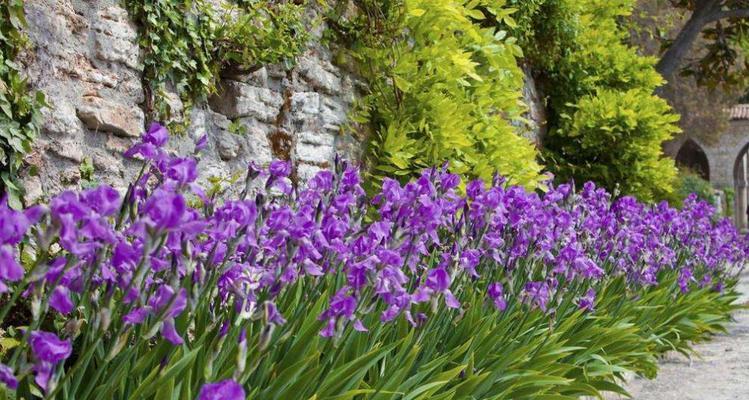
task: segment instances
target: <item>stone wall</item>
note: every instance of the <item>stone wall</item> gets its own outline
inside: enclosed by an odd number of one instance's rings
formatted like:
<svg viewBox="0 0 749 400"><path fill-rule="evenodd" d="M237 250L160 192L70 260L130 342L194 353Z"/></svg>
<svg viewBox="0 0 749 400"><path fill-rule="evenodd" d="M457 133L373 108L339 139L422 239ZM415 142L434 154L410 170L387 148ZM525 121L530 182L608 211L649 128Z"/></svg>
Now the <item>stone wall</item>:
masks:
<svg viewBox="0 0 749 400"><path fill-rule="evenodd" d="M716 141L708 143L692 137L687 133L678 137L664 145L664 153L675 159L683 145L689 140L695 143L704 153L707 159L710 183L715 188L723 191L727 189L733 191L733 204L724 205L731 209L734 223L741 229L749 229L749 218L747 214L747 206L749 202L749 157L746 152L749 145L749 119L735 119L730 122L728 129L720 135Z"/></svg>
<svg viewBox="0 0 749 400"><path fill-rule="evenodd" d="M44 112L44 124L21 178L27 192L26 200L32 202L78 184L80 179L79 165L86 158L93 160L96 180L122 189L138 168L137 163L122 158L120 154L140 135L146 125L143 109L142 55L137 43L137 29L117 0L27 0L25 4L31 47L21 59L33 87L44 92L50 105ZM361 93L361 84L352 73L332 64L332 51L314 41L290 72L276 66L268 66L250 75L232 77L221 82L216 97L185 112L190 114L191 124L185 136L173 138L169 145L173 151L190 152L194 140L205 133L209 134L209 144L201 162L201 180L211 176L226 177L245 168L249 161L267 164L273 157L292 160L297 178L302 181L321 168L328 167L337 152L350 159L359 159L364 138L340 133L354 99ZM524 96L531 105L530 119L536 122L526 135L532 141L539 143L543 107L532 79L528 78ZM319 38L326 26L322 25L312 36ZM182 106L175 95L172 104L178 109Z"/></svg>
<svg viewBox="0 0 749 400"><path fill-rule="evenodd" d="M692 140L700 147L707 157L710 175L710 182L717 188L733 188L735 179L734 170L742 152L749 143L749 120L732 120L726 132L722 133L715 142L707 143L695 138L692 138L688 135L682 135L669 142L664 145L664 151L666 155L675 158L681 148L687 140Z"/></svg>

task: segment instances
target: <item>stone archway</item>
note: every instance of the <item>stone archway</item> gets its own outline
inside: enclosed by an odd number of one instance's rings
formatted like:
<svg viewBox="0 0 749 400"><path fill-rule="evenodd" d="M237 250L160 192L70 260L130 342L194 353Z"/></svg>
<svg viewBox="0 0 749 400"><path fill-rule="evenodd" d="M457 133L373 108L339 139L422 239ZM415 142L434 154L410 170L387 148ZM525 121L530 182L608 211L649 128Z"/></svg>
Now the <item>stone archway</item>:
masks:
<svg viewBox="0 0 749 400"><path fill-rule="evenodd" d="M749 228L749 223L747 213L749 205L749 144L746 144L737 155L734 166L735 213L735 223L738 228L743 230Z"/></svg>
<svg viewBox="0 0 749 400"><path fill-rule="evenodd" d="M700 145L691 139L687 139L681 146L675 158L676 164L681 168L685 168L697 174L707 181L710 181L710 169L707 155Z"/></svg>

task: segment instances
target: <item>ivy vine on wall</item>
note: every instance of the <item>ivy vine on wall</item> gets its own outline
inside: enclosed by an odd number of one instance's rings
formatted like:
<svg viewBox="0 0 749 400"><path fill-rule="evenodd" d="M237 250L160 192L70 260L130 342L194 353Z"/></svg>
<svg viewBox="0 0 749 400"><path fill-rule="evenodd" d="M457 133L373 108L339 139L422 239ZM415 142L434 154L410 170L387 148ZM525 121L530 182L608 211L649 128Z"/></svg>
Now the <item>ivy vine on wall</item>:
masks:
<svg viewBox="0 0 749 400"><path fill-rule="evenodd" d="M296 4L292 2L265 0L238 0L233 3L223 3L219 6L209 0L125 0L126 8L140 28L140 45L145 54L144 67L144 80L147 92L146 109L148 118L168 122L174 122L178 117L169 105L167 93L172 90L178 94L186 110L196 102L203 101L216 90L217 83L222 73L250 73L266 64L283 63L289 67L293 65L295 57L302 53L309 39L309 24L304 15L305 4ZM173 131L179 131L187 125L187 115L182 123L171 123Z"/></svg>
<svg viewBox="0 0 749 400"><path fill-rule="evenodd" d="M40 128L41 122L40 109L46 105L43 93L30 90L28 83L15 61L20 51L26 46L27 40L22 31L26 23L24 13L23 0L7 0L0 3L0 191L8 196L9 203L15 207L20 207L23 191L17 180L17 174L22 164L23 156L31 151L31 145Z"/></svg>

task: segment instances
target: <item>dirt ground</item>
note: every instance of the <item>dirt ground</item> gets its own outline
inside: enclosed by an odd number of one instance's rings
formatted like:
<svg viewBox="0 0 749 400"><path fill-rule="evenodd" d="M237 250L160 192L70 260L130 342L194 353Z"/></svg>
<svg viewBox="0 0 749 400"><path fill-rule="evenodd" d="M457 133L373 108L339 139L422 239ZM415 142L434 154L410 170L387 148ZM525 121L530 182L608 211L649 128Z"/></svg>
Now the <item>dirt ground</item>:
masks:
<svg viewBox="0 0 749 400"><path fill-rule="evenodd" d="M736 322L730 325L728 334L715 337L713 341L695 346L700 356L689 359L677 354L666 357L661 363L661 367L658 377L652 381L640 378L633 378L626 387L635 400L749 400L749 310L742 310L735 315ZM749 274L745 273L739 288L742 293L742 302L749 302ZM621 397L615 396L611 399L617 399Z"/></svg>

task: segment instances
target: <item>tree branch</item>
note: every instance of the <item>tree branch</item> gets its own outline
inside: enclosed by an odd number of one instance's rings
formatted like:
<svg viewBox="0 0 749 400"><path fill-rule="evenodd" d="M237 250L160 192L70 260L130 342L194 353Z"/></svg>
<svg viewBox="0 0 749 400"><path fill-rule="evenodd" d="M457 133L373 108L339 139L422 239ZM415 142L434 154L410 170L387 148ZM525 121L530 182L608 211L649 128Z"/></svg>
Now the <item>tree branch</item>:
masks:
<svg viewBox="0 0 749 400"><path fill-rule="evenodd" d="M671 45L662 56L655 68L665 79L670 79L676 71L689 51L705 25L709 23L714 16L721 12L719 0L705 0L699 4L692 14Z"/></svg>

